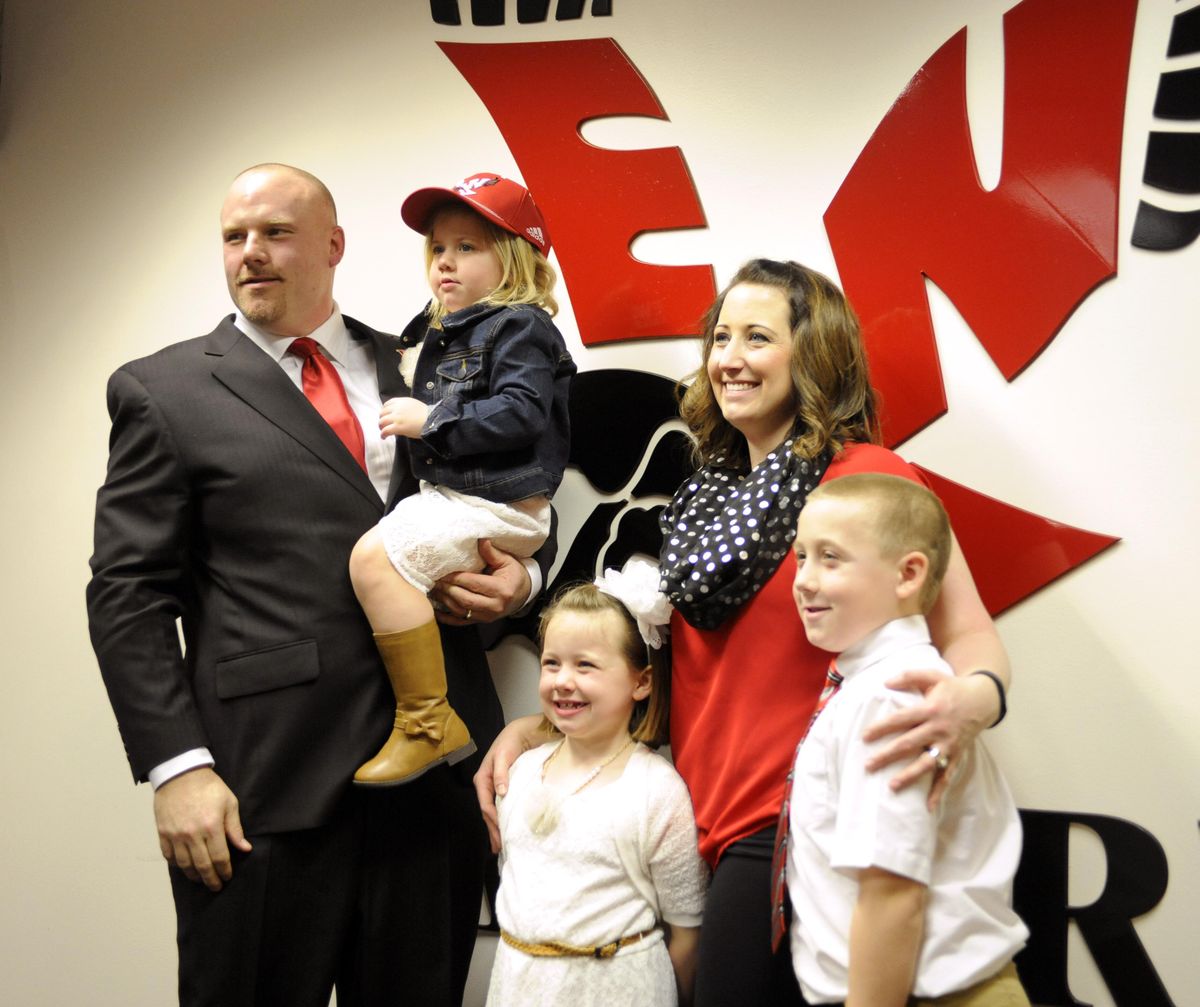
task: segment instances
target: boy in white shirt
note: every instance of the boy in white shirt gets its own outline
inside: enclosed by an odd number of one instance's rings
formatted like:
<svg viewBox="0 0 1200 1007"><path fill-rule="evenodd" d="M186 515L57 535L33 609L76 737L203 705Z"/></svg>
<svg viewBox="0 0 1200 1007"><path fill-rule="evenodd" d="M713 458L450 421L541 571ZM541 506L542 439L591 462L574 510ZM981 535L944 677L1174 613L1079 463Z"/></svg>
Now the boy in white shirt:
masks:
<svg viewBox="0 0 1200 1007"><path fill-rule="evenodd" d="M867 774L863 768L873 748L861 739L866 726L897 710L921 701L920 695L888 689L885 682L907 669L950 669L932 645L925 617L937 595L949 556L951 533L942 505L924 486L892 475L854 475L826 483L810 494L798 522L794 595L810 643L834 653L843 685L816 719L796 756L789 820L787 883L792 905L791 947L794 967L806 1000L814 1005L845 1001L847 1007L949 1007L1029 1007L1011 959L1024 945L1029 932L1011 909L1011 888L1021 849L1021 825L1008 787L981 743L967 750L937 811L926 808L928 785L892 792L886 774ZM942 772L938 751L929 750Z"/></svg>

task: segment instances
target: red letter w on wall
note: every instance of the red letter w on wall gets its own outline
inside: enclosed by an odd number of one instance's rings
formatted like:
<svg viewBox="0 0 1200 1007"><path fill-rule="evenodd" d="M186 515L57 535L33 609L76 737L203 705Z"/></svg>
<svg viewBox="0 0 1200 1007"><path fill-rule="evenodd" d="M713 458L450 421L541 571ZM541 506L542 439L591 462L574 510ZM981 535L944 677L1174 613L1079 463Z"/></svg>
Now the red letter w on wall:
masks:
<svg viewBox="0 0 1200 1007"><path fill-rule="evenodd" d="M1125 95L1136 0L1026 0L1005 15L1005 92L1002 172L998 188L988 193L979 183L971 147L965 95L965 30L952 37L918 72L877 129L826 212L825 221L843 284L863 323L874 381L885 403L884 429L888 443L900 443L945 412L946 402L923 279L929 276L952 300L1005 376L1011 380L1040 352L1092 288L1115 273L1118 182Z"/></svg>
<svg viewBox="0 0 1200 1007"><path fill-rule="evenodd" d="M980 184L971 147L965 95L965 32L955 35L921 68L876 130L824 216L843 286L862 319L874 384L882 394L884 435L889 444L901 443L947 410L924 279L928 275L951 299L1009 381L1036 357L1090 290L1115 273L1119 168L1125 94L1136 0L1026 0L1005 15L1005 91L1002 171L997 189L987 193ZM946 504L989 611L999 612L1113 543L1113 538L1070 528L990 499L927 472Z"/></svg>

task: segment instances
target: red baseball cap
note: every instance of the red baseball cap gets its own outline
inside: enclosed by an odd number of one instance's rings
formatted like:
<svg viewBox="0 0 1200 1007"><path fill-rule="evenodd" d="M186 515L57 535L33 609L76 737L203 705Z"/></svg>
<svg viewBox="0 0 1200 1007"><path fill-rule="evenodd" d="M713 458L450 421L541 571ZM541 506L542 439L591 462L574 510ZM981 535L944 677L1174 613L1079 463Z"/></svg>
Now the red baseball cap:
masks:
<svg viewBox="0 0 1200 1007"><path fill-rule="evenodd" d="M430 218L436 209L450 202L462 202L499 227L527 240L540 252L547 254L550 249L550 241L545 222L529 191L518 183L492 172L482 172L473 175L449 188L426 188L415 191L402 204L401 215L406 225L422 234L427 233Z"/></svg>

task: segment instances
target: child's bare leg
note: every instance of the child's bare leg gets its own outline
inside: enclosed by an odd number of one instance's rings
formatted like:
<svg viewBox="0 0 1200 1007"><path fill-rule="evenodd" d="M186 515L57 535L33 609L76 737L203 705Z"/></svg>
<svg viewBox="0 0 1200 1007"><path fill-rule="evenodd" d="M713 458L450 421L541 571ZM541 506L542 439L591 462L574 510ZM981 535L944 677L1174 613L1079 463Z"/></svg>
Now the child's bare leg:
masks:
<svg viewBox="0 0 1200 1007"><path fill-rule="evenodd" d="M376 634L401 631L415 628L434 619L434 611L425 594L402 576L395 568L388 557L378 528L373 528L360 539L351 554L350 571L353 586L360 605Z"/></svg>
<svg viewBox="0 0 1200 1007"><path fill-rule="evenodd" d="M439 632L431 605L424 593L404 579L390 563L377 528L362 537L352 553L350 569L354 589L374 631L376 642L396 699L396 714L393 730L377 755L357 770L354 780L359 785L392 785L411 781L436 765L457 763L477 750L466 726L447 701L445 672Z"/></svg>

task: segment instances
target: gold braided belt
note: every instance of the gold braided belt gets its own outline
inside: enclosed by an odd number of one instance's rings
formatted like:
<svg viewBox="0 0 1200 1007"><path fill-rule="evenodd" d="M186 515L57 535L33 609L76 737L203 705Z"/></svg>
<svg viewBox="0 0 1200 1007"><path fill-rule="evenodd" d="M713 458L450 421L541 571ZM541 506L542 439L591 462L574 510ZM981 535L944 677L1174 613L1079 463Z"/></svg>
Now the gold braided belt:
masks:
<svg viewBox="0 0 1200 1007"><path fill-rule="evenodd" d="M619 950L642 940L657 931L659 927L653 927L641 932L623 937L616 941L598 946L579 946L557 941L542 943L531 943L520 940L501 928L500 935L505 942L516 949L532 956L543 957L582 957L605 959L613 957Z"/></svg>

